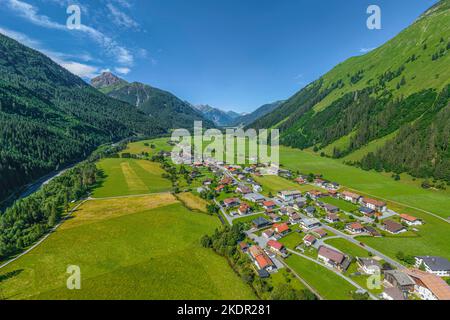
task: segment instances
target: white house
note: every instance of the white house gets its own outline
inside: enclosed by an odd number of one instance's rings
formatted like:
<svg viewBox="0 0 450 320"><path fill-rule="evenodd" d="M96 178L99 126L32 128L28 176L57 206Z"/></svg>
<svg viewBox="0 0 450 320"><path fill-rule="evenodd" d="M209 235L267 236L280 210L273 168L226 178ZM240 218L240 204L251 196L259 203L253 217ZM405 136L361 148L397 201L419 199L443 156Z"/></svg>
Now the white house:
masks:
<svg viewBox="0 0 450 320"><path fill-rule="evenodd" d="M426 272L433 274L440 277L450 277L450 262L446 258L434 256L416 256L415 259L416 262L414 267L419 268L423 265Z"/></svg>

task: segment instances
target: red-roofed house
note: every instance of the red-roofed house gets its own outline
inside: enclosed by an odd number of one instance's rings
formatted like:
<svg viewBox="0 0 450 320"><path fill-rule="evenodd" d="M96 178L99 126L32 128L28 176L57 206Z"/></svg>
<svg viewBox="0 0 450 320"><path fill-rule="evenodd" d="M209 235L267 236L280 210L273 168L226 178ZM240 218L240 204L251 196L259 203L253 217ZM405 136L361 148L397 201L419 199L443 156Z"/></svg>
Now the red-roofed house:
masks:
<svg viewBox="0 0 450 320"><path fill-rule="evenodd" d="M250 206L246 203L242 203L239 208L238 211L239 214L241 215L245 215L249 213L250 213L251 209L250 211Z"/></svg>
<svg viewBox="0 0 450 320"><path fill-rule="evenodd" d="M319 238L323 238L327 236L328 234L324 229L318 228L313 230L312 229L312 233L313 233L319 237Z"/></svg>
<svg viewBox="0 0 450 320"><path fill-rule="evenodd" d="M229 208L237 206L240 204L240 200L237 198L228 198L224 200L223 199L224 206L227 208Z"/></svg>
<svg viewBox="0 0 450 320"><path fill-rule="evenodd" d="M353 234L359 234L365 232L365 228L364 227L361 223L357 222L354 222L346 225L346 230Z"/></svg>
<svg viewBox="0 0 450 320"><path fill-rule="evenodd" d="M272 210L276 208L276 206L275 202L271 201L264 201L263 204L264 209L268 210Z"/></svg>
<svg viewBox="0 0 450 320"><path fill-rule="evenodd" d="M401 220L403 222L410 226L422 225L423 224L421 219L411 216L407 214L400 214Z"/></svg>
<svg viewBox="0 0 450 320"><path fill-rule="evenodd" d="M314 245L314 244L317 240L313 235L309 234L307 235L303 238L303 243L304 241L305 245L309 247L310 246Z"/></svg>
<svg viewBox="0 0 450 320"><path fill-rule="evenodd" d="M361 204L368 208L381 212L383 212L387 210L387 208L386 203L378 200L368 198L364 198L361 200Z"/></svg>
<svg viewBox="0 0 450 320"><path fill-rule="evenodd" d="M290 231L289 227L287 223L283 223L281 224L275 224L274 226L274 230L278 233L282 235L283 235L289 232Z"/></svg>
<svg viewBox="0 0 450 320"><path fill-rule="evenodd" d="M269 240L267 243L268 248L273 251L277 253L284 253L285 251L284 245L277 241L273 240Z"/></svg>

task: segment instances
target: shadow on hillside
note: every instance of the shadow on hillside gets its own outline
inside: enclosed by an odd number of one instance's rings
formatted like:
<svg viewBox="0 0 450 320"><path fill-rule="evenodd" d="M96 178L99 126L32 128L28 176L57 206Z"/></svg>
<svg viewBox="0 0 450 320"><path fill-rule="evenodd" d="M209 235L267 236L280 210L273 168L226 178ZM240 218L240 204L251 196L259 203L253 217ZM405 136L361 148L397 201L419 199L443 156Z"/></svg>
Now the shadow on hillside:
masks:
<svg viewBox="0 0 450 320"><path fill-rule="evenodd" d="M5 274L0 274L0 284L4 281L6 281L12 278L17 276L23 272L25 270L21 269L17 269L19 270L12 271Z"/></svg>

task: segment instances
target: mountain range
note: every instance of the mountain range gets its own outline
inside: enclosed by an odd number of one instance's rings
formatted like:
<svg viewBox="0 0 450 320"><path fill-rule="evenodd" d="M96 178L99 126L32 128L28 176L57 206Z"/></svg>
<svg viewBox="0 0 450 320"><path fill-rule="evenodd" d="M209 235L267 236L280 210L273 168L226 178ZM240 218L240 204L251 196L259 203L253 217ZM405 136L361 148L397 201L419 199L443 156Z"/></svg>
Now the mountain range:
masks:
<svg viewBox="0 0 450 320"><path fill-rule="evenodd" d="M254 128L267 128L276 127L281 130L281 144L308 150L326 156L340 158L347 162L364 168L399 173L407 172L416 177L430 177L450 183L450 40L450 0L444 0L439 2L424 13L411 25L385 44L365 55L353 57L338 65L329 72L304 88L271 112L249 125Z"/></svg>
<svg viewBox="0 0 450 320"><path fill-rule="evenodd" d="M208 128L215 127L215 124L204 116L201 112L194 108L190 103L183 101L171 93L151 86L143 83L135 82L130 83L109 72L104 72L99 76L91 80L91 85L110 97L126 102L134 106L152 118L158 123L164 124L167 129L184 128L192 128L194 121L203 121L203 126Z"/></svg>

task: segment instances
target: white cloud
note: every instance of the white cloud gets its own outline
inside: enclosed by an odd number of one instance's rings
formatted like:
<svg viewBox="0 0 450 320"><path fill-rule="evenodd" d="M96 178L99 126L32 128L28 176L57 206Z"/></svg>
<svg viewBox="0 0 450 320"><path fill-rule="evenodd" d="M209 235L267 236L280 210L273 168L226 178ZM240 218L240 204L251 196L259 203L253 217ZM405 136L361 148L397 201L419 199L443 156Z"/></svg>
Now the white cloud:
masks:
<svg viewBox="0 0 450 320"><path fill-rule="evenodd" d="M121 27L128 28L138 28L139 24L126 14L112 4L108 2L107 7L110 12L110 16L114 23L117 25Z"/></svg>
<svg viewBox="0 0 450 320"><path fill-rule="evenodd" d="M131 72L131 69L130 68L122 67L116 67L115 70L117 73L124 75L126 75Z"/></svg>
<svg viewBox="0 0 450 320"><path fill-rule="evenodd" d="M91 78L95 77L98 72L98 68L84 64L79 63L71 61L63 61L59 64L72 73L82 78L87 78L91 79Z"/></svg>
<svg viewBox="0 0 450 320"><path fill-rule="evenodd" d="M102 47L108 55L117 59L117 62L126 65L132 65L134 61L134 57L130 51L124 47L119 45L116 41L97 30L91 27L85 25L81 25L80 29L71 30L87 34L92 40ZM22 1L16 0L7 0L9 8L16 12L21 17L36 25L48 28L66 31L70 31L65 25L54 22L49 18L47 16L38 14L38 9L34 6Z"/></svg>
<svg viewBox="0 0 450 320"><path fill-rule="evenodd" d="M362 48L358 51L361 53L367 53L375 49L376 48Z"/></svg>

